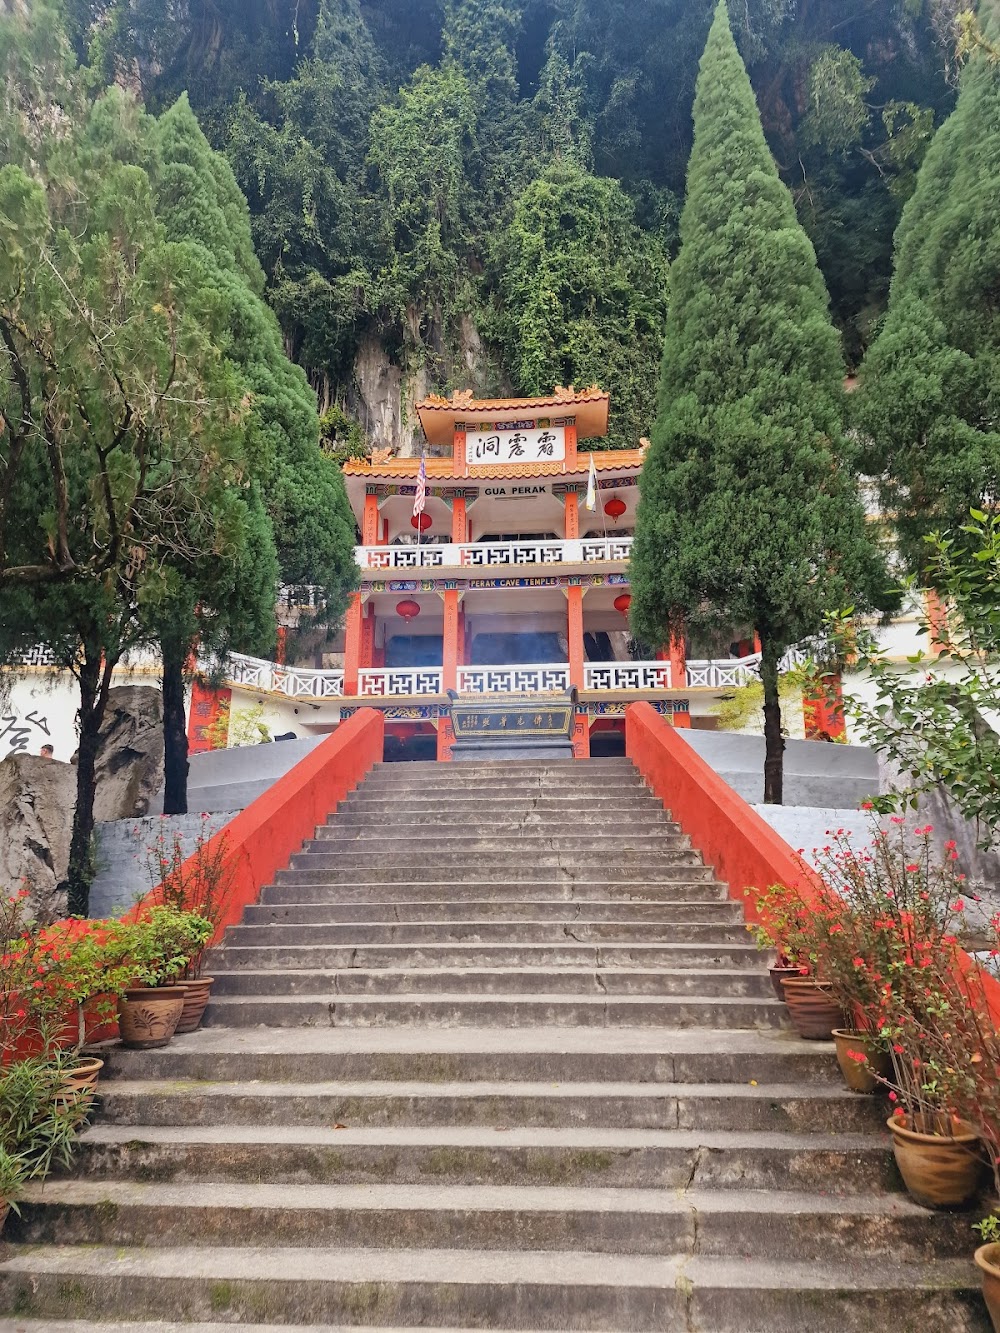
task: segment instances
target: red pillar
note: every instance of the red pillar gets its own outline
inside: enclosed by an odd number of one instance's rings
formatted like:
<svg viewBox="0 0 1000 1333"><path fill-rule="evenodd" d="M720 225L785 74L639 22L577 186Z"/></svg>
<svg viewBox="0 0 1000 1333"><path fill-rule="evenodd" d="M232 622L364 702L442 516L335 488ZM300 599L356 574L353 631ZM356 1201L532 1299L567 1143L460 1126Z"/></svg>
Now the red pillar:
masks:
<svg viewBox="0 0 1000 1333"><path fill-rule="evenodd" d="M574 493L568 493L565 497L565 531L564 535L566 540L576 540L579 536L579 505L578 496Z"/></svg>
<svg viewBox="0 0 1000 1333"><path fill-rule="evenodd" d="M826 674L820 678L813 689L803 694L803 710L806 739L835 741L847 738L841 675L837 672Z"/></svg>
<svg viewBox="0 0 1000 1333"><path fill-rule="evenodd" d="M361 643L359 665L363 668L372 668L375 664L375 642L376 632L375 609L373 605L368 605L362 620L361 631Z"/></svg>
<svg viewBox="0 0 1000 1333"><path fill-rule="evenodd" d="M367 546L374 546L379 544L379 531L380 527L379 518L378 496L369 493L365 498L362 528L362 545Z"/></svg>
<svg viewBox="0 0 1000 1333"><path fill-rule="evenodd" d="M447 589L444 593L443 658L443 687L444 691L457 689L457 670L459 665L460 649L460 593L454 589Z"/></svg>
<svg viewBox="0 0 1000 1333"><path fill-rule="evenodd" d="M938 654L949 649L949 631L947 610L938 593L933 590L928 590L925 595L925 607L928 625L930 653Z"/></svg>
<svg viewBox="0 0 1000 1333"><path fill-rule="evenodd" d="M566 589L568 600L568 611L567 630L571 684L582 690L585 686L585 674L584 667L585 659L583 629L583 604L584 588L580 586L572 586Z"/></svg>
<svg viewBox="0 0 1000 1333"><path fill-rule="evenodd" d="M468 542L467 508L465 497L456 497L453 503L452 520L452 542L456 544Z"/></svg>
<svg viewBox="0 0 1000 1333"><path fill-rule="evenodd" d="M345 697L353 697L358 695L358 676L362 655L362 629L363 611L360 593L354 592L351 596L346 618L345 637L344 682L343 692Z"/></svg>

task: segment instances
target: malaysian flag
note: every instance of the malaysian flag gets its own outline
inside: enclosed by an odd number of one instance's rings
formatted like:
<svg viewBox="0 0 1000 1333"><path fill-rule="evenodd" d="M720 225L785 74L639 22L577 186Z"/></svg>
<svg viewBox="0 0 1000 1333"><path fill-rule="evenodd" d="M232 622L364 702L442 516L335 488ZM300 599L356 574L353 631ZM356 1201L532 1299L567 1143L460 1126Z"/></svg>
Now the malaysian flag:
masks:
<svg viewBox="0 0 1000 1333"><path fill-rule="evenodd" d="M427 486L425 457L422 452L417 478L417 484L412 516L417 519L423 512L426 506Z"/></svg>

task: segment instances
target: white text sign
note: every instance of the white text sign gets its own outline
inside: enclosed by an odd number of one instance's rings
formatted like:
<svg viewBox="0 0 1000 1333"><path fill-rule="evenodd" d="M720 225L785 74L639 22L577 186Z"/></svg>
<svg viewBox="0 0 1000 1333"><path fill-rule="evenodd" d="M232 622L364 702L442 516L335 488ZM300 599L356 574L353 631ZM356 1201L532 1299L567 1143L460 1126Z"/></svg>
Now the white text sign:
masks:
<svg viewBox="0 0 1000 1333"><path fill-rule="evenodd" d="M552 427L548 428L466 432L466 459L469 467L514 463L533 463L564 460L566 455L565 427Z"/></svg>

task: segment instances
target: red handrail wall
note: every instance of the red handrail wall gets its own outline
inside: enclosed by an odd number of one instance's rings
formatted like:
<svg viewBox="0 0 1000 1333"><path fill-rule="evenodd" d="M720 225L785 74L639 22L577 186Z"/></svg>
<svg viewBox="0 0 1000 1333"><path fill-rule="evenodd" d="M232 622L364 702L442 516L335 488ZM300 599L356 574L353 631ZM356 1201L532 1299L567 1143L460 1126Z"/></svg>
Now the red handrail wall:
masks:
<svg viewBox="0 0 1000 1333"><path fill-rule="evenodd" d="M347 794L355 788L383 756L384 717L381 711L363 708L339 726L311 752L224 827L206 844L205 859L223 842L226 850L224 865L231 871L231 889L223 917L211 943L217 943L227 926L238 923L245 907L257 901L261 890L314 833ZM133 910L140 914L145 904L156 898L156 889ZM191 874L196 867L194 857L183 868Z"/></svg>
<svg viewBox="0 0 1000 1333"><path fill-rule="evenodd" d="M650 787L719 878L728 885L730 897L741 902L747 922L759 918L752 899L745 897L745 890L781 884L798 889L807 903L822 890L822 879L798 858L792 848L757 814L647 702L630 706L626 712L626 751ZM994 1020L1000 1022L1000 982L976 967L974 960L960 950L957 965L964 975L975 969Z"/></svg>

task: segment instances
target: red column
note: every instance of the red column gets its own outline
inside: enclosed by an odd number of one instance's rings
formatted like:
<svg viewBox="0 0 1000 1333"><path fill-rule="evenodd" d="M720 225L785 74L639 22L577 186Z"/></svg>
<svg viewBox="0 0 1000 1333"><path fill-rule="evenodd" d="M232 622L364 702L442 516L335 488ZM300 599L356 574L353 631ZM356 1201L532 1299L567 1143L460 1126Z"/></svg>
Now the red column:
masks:
<svg viewBox="0 0 1000 1333"><path fill-rule="evenodd" d="M802 702L806 739L836 741L847 737L841 676L838 672L824 675L817 682L814 688L804 693Z"/></svg>
<svg viewBox="0 0 1000 1333"><path fill-rule="evenodd" d="M579 520L579 503L578 496L574 493L568 493L565 497L565 540L576 540L579 536L580 529Z"/></svg>
<svg viewBox="0 0 1000 1333"><path fill-rule="evenodd" d="M362 649L362 627L363 611L360 593L354 592L351 596L346 618L345 636L344 683L344 697L353 697L358 695L358 672L361 665Z"/></svg>
<svg viewBox="0 0 1000 1333"><path fill-rule="evenodd" d="M468 542L467 511L465 497L458 497L453 501L452 522L452 542L456 544Z"/></svg>
<svg viewBox="0 0 1000 1333"><path fill-rule="evenodd" d="M437 734L437 761L442 762L450 762L452 758L452 752L454 744L454 733L450 717L440 717Z"/></svg>
<svg viewBox="0 0 1000 1333"><path fill-rule="evenodd" d="M444 593L443 658L443 687L444 691L457 689L457 674L460 652L460 593L454 589L447 589Z"/></svg>
<svg viewBox="0 0 1000 1333"><path fill-rule="evenodd" d="M365 500L362 528L362 545L367 546L374 546L379 544L379 511L377 495L367 494Z"/></svg>
<svg viewBox="0 0 1000 1333"><path fill-rule="evenodd" d="M580 586L572 586L566 589L568 600L568 610L567 631L570 665L570 676L571 684L582 690L585 684L584 664L585 660L583 629L583 604L584 588Z"/></svg>
<svg viewBox="0 0 1000 1333"><path fill-rule="evenodd" d="M578 449L577 426L574 424L565 428L566 463L568 468L575 466L577 461Z"/></svg>
<svg viewBox="0 0 1000 1333"><path fill-rule="evenodd" d="M949 649L949 631L947 610L938 593L933 590L928 590L925 595L925 604L931 653L938 654Z"/></svg>
<svg viewBox="0 0 1000 1333"><path fill-rule="evenodd" d="M682 634L676 634L671 638L668 655L671 666L671 682L674 689L687 689L686 656L685 640Z"/></svg>
<svg viewBox="0 0 1000 1333"><path fill-rule="evenodd" d="M572 740L574 759L590 759L590 725L589 716L586 710L578 710L575 716Z"/></svg>
<svg viewBox="0 0 1000 1333"><path fill-rule="evenodd" d="M361 627L361 643L359 665L364 668L372 668L375 663L375 642L376 632L375 609L373 605L368 605L364 614Z"/></svg>

